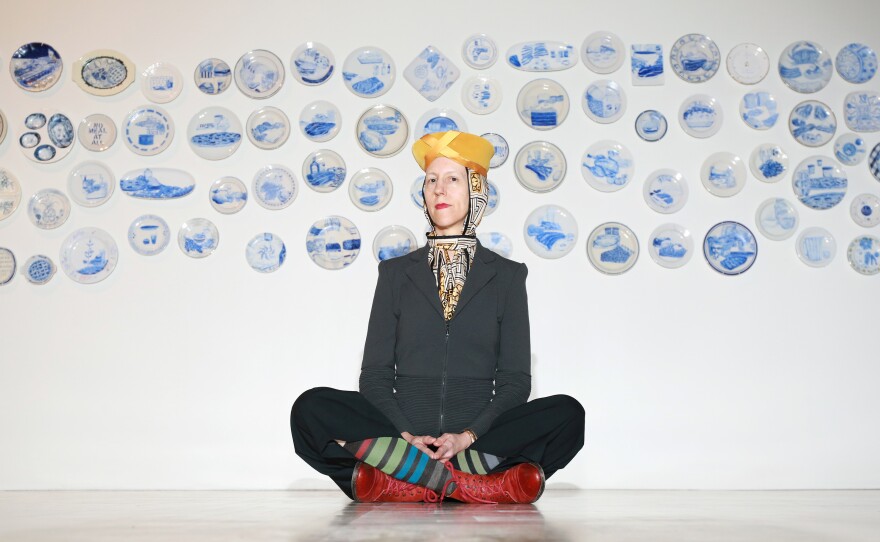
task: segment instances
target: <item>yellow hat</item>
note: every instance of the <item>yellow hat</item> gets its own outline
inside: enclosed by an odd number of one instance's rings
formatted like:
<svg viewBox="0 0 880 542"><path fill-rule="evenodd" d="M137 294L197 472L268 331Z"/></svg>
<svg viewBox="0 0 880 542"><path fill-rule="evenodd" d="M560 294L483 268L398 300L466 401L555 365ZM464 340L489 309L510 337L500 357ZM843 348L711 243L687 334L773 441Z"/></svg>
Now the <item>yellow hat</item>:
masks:
<svg viewBox="0 0 880 542"><path fill-rule="evenodd" d="M464 166L475 170L485 176L488 170L490 161L495 152L493 144L484 138L473 134L455 131L446 131L427 134L415 142L412 147L413 154L418 164L422 170L426 170L432 160L440 156L448 158Z"/></svg>

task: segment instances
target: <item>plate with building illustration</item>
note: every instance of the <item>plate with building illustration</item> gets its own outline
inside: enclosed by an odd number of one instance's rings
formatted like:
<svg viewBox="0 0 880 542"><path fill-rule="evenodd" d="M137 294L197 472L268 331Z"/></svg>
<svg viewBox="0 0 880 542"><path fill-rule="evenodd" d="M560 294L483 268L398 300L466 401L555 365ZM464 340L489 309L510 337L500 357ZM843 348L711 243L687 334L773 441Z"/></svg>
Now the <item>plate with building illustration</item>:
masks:
<svg viewBox="0 0 880 542"><path fill-rule="evenodd" d="M172 101L178 97L182 91L183 87L183 77L181 73L174 65L167 62L156 62L145 69L142 75L142 84L141 88L142 92L147 99L155 103L167 103Z"/></svg>
<svg viewBox="0 0 880 542"><path fill-rule="evenodd" d="M199 63L196 67L194 74L194 81L198 89L205 94L212 95L222 94L229 87L233 79L231 67L224 61L218 58L208 58Z"/></svg>
<svg viewBox="0 0 880 542"><path fill-rule="evenodd" d="M846 194L848 183L848 178L839 165L831 157L816 155L803 160L792 173L792 187L797 197L803 204L812 209L821 210L829 209L840 203Z"/></svg>
<svg viewBox="0 0 880 542"><path fill-rule="evenodd" d="M307 186L318 192L326 193L334 191L342 185L346 176L346 166L342 157L334 151L327 149L322 149L312 153L303 161L302 174Z"/></svg>
<svg viewBox="0 0 880 542"><path fill-rule="evenodd" d="M460 114L453 110L448 108L435 108L428 111L419 118L415 128L415 137L420 138L427 134L452 130L464 132L468 131L466 123L464 119Z"/></svg>
<svg viewBox="0 0 880 542"><path fill-rule="evenodd" d="M611 275L621 274L631 269L638 259L640 250L637 238L630 228L618 222L607 222L598 226L593 230L588 238L586 248L588 258L591 264L600 272Z"/></svg>

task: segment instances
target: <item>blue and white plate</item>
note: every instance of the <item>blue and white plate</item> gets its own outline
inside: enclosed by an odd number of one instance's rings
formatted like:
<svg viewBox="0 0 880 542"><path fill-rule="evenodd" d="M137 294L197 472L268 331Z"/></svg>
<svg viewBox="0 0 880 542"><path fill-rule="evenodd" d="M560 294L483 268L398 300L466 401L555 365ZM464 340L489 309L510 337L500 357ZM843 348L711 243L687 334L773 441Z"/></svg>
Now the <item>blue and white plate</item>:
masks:
<svg viewBox="0 0 880 542"><path fill-rule="evenodd" d="M874 147L870 153L868 161L868 165L869 169L873 176L877 181L880 181L880 143L874 146Z"/></svg>
<svg viewBox="0 0 880 542"><path fill-rule="evenodd" d="M87 93L98 96L111 96L121 92L135 81L135 64L120 52L107 49L101 49L87 53L74 62L72 70L74 82Z"/></svg>
<svg viewBox="0 0 880 542"><path fill-rule="evenodd" d="M542 258L553 259L561 258L569 253L576 246L578 235L578 225L573 215L561 206L551 204L541 206L532 211L525 221L523 232L526 244L531 251Z"/></svg>
<svg viewBox="0 0 880 542"><path fill-rule="evenodd" d="M414 136L419 138L427 134L452 130L464 132L468 131L464 118L456 112L447 108L436 108L430 110L421 116L416 126Z"/></svg>
<svg viewBox="0 0 880 542"><path fill-rule="evenodd" d="M873 91L856 91L848 94L844 101L844 115L847 126L852 130L858 132L875 132L880 131L880 93Z"/></svg>
<svg viewBox="0 0 880 542"><path fill-rule="evenodd" d="M9 67L10 73L14 82L21 88L27 91L35 92L44 91L56 84L60 78L63 68L62 58L53 47L45 43L32 42L23 45L13 52Z"/></svg>
<svg viewBox="0 0 880 542"><path fill-rule="evenodd" d="M522 71L541 72L556 71L568 69L577 63L577 51L573 45L554 41L531 41L517 43L508 49L506 56L509 65Z"/></svg>
<svg viewBox="0 0 880 542"><path fill-rule="evenodd" d="M826 266L832 262L836 254L836 241L832 234L823 228L817 227L804 229L798 237L795 245L797 254L800 260L808 266L817 268Z"/></svg>
<svg viewBox="0 0 880 542"><path fill-rule="evenodd" d="M664 137L668 129L668 122L663 114L655 110L645 110L636 117L635 124L635 129L638 136L645 141L652 142L658 141Z"/></svg>
<svg viewBox="0 0 880 542"><path fill-rule="evenodd" d="M0 222L13 214L17 209L20 203L22 194L21 185L16 176L8 170L0 167Z"/></svg>
<svg viewBox="0 0 880 542"><path fill-rule="evenodd" d="M212 184L208 194L210 202L213 208L222 214L233 214L238 212L245 207L248 200L248 193L245 185L239 178L228 176L216 179Z"/></svg>
<svg viewBox="0 0 880 542"><path fill-rule="evenodd" d="M635 86L650 86L663 85L665 81L665 77L663 61L662 45L658 44L631 44L631 70L632 84Z"/></svg>
<svg viewBox="0 0 880 542"><path fill-rule="evenodd" d="M304 161L302 168L302 174L306 184L315 191L324 193L334 191L342 185L346 176L346 166L342 156L331 150L323 149L311 153Z"/></svg>
<svg viewBox="0 0 880 542"><path fill-rule="evenodd" d="M306 239L306 250L313 262L325 269L332 270L341 269L350 265L358 256L361 245L361 236L356 226L346 218L339 216L329 216L314 223L309 229Z"/></svg>
<svg viewBox="0 0 880 542"><path fill-rule="evenodd" d="M323 84L331 77L335 69L335 57L327 46L318 42L306 42L297 47L292 53L290 61L290 72L300 83L311 86Z"/></svg>
<svg viewBox="0 0 880 542"><path fill-rule="evenodd" d="M783 198L769 198L762 203L757 209L755 218L757 227L762 234L769 239L778 241L788 239L796 232L799 222L799 214L795 207L787 200Z"/></svg>
<svg viewBox="0 0 880 542"><path fill-rule="evenodd" d="M590 186L602 192L612 192L622 189L632 178L634 174L634 159L629 150L622 144L616 141L604 140L593 144L586 150L581 160L581 173Z"/></svg>
<svg viewBox="0 0 880 542"><path fill-rule="evenodd" d="M255 270L262 273L268 273L273 272L280 268L286 258L286 248L284 243L281 238L272 233L264 232L253 237L246 246L245 253L246 262Z"/></svg>
<svg viewBox="0 0 880 542"><path fill-rule="evenodd" d="M487 232L483 233L478 233L477 236L480 243L486 248L506 258L510 258L513 250L512 243L509 237L502 233L498 232Z"/></svg>
<svg viewBox="0 0 880 542"><path fill-rule="evenodd" d="M769 71L770 63L769 57L765 51L758 45L751 43L741 43L734 47L728 54L726 63L728 72L733 79L739 83L748 85L755 84L763 80Z"/></svg>
<svg viewBox="0 0 880 542"><path fill-rule="evenodd" d="M526 125L538 130L549 130L558 126L566 119L570 106L569 97L564 88L558 82L548 79L537 79L526 84L520 91L517 98L517 110L521 119Z"/></svg>
<svg viewBox="0 0 880 542"><path fill-rule="evenodd" d="M220 238L218 229L210 220L202 218L193 218L183 223L179 230L177 239L179 247L184 254L193 258L204 258L211 255L218 247Z"/></svg>
<svg viewBox="0 0 880 542"><path fill-rule="evenodd" d="M672 269L681 267L689 261L693 252L693 241L690 231L680 225L672 223L667 223L656 228L650 236L648 245L650 255L655 262L662 267Z"/></svg>
<svg viewBox="0 0 880 542"><path fill-rule="evenodd" d="M90 284L102 281L112 273L118 262L118 248L112 237L102 229L90 227L85 227L72 232L62 244L60 252L60 266L67 276L76 282L83 284Z"/></svg>
<svg viewBox="0 0 880 542"><path fill-rule="evenodd" d="M378 47L369 46L359 48L350 53L343 63L342 72L344 83L349 90L358 96L366 98L373 98L383 95L390 89L394 82L396 74L395 64L388 53Z"/></svg>
<svg viewBox="0 0 880 542"><path fill-rule="evenodd" d="M679 211L687 203L689 192L687 181L680 172L670 169L660 169L650 174L646 179L643 189L643 196L648 206L657 212L665 214L670 214Z"/></svg>
<svg viewBox="0 0 880 542"><path fill-rule="evenodd" d="M366 211L378 211L385 207L391 199L393 194L393 184L388 174L377 168L368 167L360 170L353 175L349 184L349 195L352 202L360 209Z"/></svg>
<svg viewBox="0 0 880 542"><path fill-rule="evenodd" d="M487 179L488 191L488 198L487 207L485 210L485 215L483 216L488 216L495 212L500 204L501 197L497 185L490 180Z"/></svg>
<svg viewBox="0 0 880 542"><path fill-rule="evenodd" d="M113 120L106 115L100 114L93 114L86 117L81 121L77 130L77 137L82 146L90 151L97 152L101 152L107 150L115 143L117 136L117 129Z"/></svg>
<svg viewBox="0 0 880 542"><path fill-rule="evenodd" d="M777 102L774 96L769 92L759 91L745 94L741 100L739 109L741 117L748 126L757 130L766 130L773 127L777 122L779 115Z"/></svg>
<svg viewBox="0 0 880 542"><path fill-rule="evenodd" d="M514 173L520 184L529 191L542 193L552 191L563 181L566 171L566 160L562 151L554 144L544 141L535 141L525 145L516 155L514 165Z"/></svg>
<svg viewBox="0 0 880 542"><path fill-rule="evenodd" d="M868 235L864 235L855 238L848 246L847 255L848 260L852 268L859 273L863 275L875 275L880 273L880 240L876 237Z"/></svg>
<svg viewBox="0 0 880 542"><path fill-rule="evenodd" d="M187 135L190 146L197 155L208 160L217 160L227 158L235 152L241 144L243 128L237 116L231 110L217 106L212 106L202 110L193 117L188 126Z"/></svg>
<svg viewBox="0 0 880 542"><path fill-rule="evenodd" d="M283 209L291 205L298 195L297 180L295 174L284 166L275 164L265 166L256 172L252 184L252 192L259 205L270 210L278 210Z"/></svg>
<svg viewBox="0 0 880 542"><path fill-rule="evenodd" d="M84 207L94 207L102 205L111 197L115 189L116 181L115 176L105 164L93 161L89 161L80 164L73 169L68 176L68 192L73 201Z"/></svg>
<svg viewBox="0 0 880 542"><path fill-rule="evenodd" d="M865 193L855 197L850 206L850 215L854 222L860 226L868 228L876 226L880 221L880 197L873 194Z"/></svg>
<svg viewBox="0 0 880 542"><path fill-rule="evenodd" d="M28 215L32 223L38 228L46 230L58 228L66 222L70 214L71 210L70 200L64 193L56 189L49 188L38 191L30 198L28 206Z"/></svg>
<svg viewBox="0 0 880 542"><path fill-rule="evenodd" d="M755 148L751 154L750 159L750 168L752 173L758 180L768 183L773 183L777 182L783 178L789 167L789 161L787 155L780 146L770 143L765 143Z"/></svg>
<svg viewBox="0 0 880 542"><path fill-rule="evenodd" d="M831 57L823 47L817 43L809 41L799 41L791 44L780 54L778 69L783 82L793 90L803 93L814 93L825 87L831 79L833 71L833 65Z"/></svg>
<svg viewBox="0 0 880 542"><path fill-rule="evenodd" d="M37 163L53 163L65 157L70 151L76 138L76 132L68 116L53 110L44 110L27 114L19 138L19 146L26 157Z"/></svg>
<svg viewBox="0 0 880 542"><path fill-rule="evenodd" d="M509 155L509 145L504 137L496 133L485 133L480 136L492 143L495 152L490 161L489 168L497 168L505 163Z"/></svg>
<svg viewBox="0 0 880 542"><path fill-rule="evenodd" d="M845 196L848 184L847 176L834 160L830 157L817 155L809 157L801 162L793 172L792 181L793 190L801 202L811 209L824 210L836 206Z"/></svg>
<svg viewBox="0 0 880 542"><path fill-rule="evenodd" d="M31 283L37 285L43 285L50 281L56 272L57 268L53 261L48 256L42 255L34 255L28 259L22 267L20 273Z"/></svg>
<svg viewBox="0 0 880 542"><path fill-rule="evenodd" d="M225 91L229 87L232 80L232 70L226 62L217 58L208 58L199 63L194 72L194 81L198 89L205 94L213 95L220 94Z"/></svg>
<svg viewBox="0 0 880 542"><path fill-rule="evenodd" d="M598 31L587 36L580 49L583 64L595 73L604 74L612 73L621 67L625 59L626 51L623 43L617 35L606 31Z"/></svg>
<svg viewBox="0 0 880 542"><path fill-rule="evenodd" d="M142 92L146 98L155 103L167 103L177 98L181 93L183 86L183 77L180 71L173 65L166 62L158 62L149 66L142 74Z"/></svg>
<svg viewBox="0 0 880 542"><path fill-rule="evenodd" d="M744 187L747 178L745 165L740 157L728 152L717 152L708 157L704 162L701 169L701 182L709 193L721 197L728 197L738 194Z"/></svg>
<svg viewBox="0 0 880 542"><path fill-rule="evenodd" d="M145 106L134 110L128 115L122 124L121 129L126 144L131 151L142 156L148 156L155 155L163 151L171 144L175 132L174 123L170 115L163 109L157 106Z"/></svg>
<svg viewBox="0 0 880 542"><path fill-rule="evenodd" d="M501 83L496 79L491 77L479 75L480 76L473 76L463 83L461 97L463 103L466 108L473 113L483 115L491 113L497 110L501 103L503 94Z"/></svg>
<svg viewBox="0 0 880 542"><path fill-rule="evenodd" d="M732 221L725 221L717 224L708 231L704 239L703 248L704 256L711 267L722 274L729 275L738 275L748 270L756 260L758 248L756 238L748 228L740 223Z"/></svg>
<svg viewBox="0 0 880 542"><path fill-rule="evenodd" d="M867 153L867 147L863 136L851 133L846 133L841 135L836 139L834 147L835 156L843 165L852 166L857 165L863 161Z"/></svg>
<svg viewBox="0 0 880 542"><path fill-rule="evenodd" d="M409 126L406 118L399 109L392 106L379 104L369 108L359 118L356 127L356 138L360 147L371 156L382 158L390 157L398 153L406 144L409 132Z"/></svg>
<svg viewBox="0 0 880 542"><path fill-rule="evenodd" d="M678 39L673 45L670 51L670 64L674 71L682 80L692 83L699 83L707 81L713 77L719 69L721 61L720 50L712 39L702 34L687 34Z"/></svg>
<svg viewBox="0 0 880 542"><path fill-rule="evenodd" d="M307 105L302 111L299 118L299 126L304 136L308 139L315 142L324 142L329 140L336 136L340 129L341 123L341 116L337 107L330 102L319 100Z"/></svg>
<svg viewBox="0 0 880 542"><path fill-rule="evenodd" d="M836 68L839 75L845 80L851 83L858 84L864 83L869 81L873 78L877 71L878 62L876 53L869 46L859 43L850 43L842 48L838 53L836 59Z"/></svg>
<svg viewBox="0 0 880 542"><path fill-rule="evenodd" d="M4 247L0 247L0 286L4 285L11 281L15 274L16 268L16 260L13 252Z"/></svg>
<svg viewBox="0 0 880 542"><path fill-rule="evenodd" d="M679 122L684 131L693 137L702 138L710 137L719 131L723 122L723 112L720 102L713 97L703 94L699 94L689 97L681 106L679 112Z"/></svg>
<svg viewBox="0 0 880 542"><path fill-rule="evenodd" d="M599 225L591 233L587 241L586 250L589 261L600 272L611 275L621 274L631 269L636 262L640 252L639 244L637 238L630 228L618 222L608 222Z"/></svg>
<svg viewBox="0 0 880 542"><path fill-rule="evenodd" d="M605 124L614 122L620 119L626 111L627 100L622 87L612 80L599 80L589 85L582 96L582 106L588 117L597 122Z"/></svg>
<svg viewBox="0 0 880 542"><path fill-rule="evenodd" d="M285 73L283 62L272 52L265 50L252 50L241 56L237 62L233 74L236 85L242 93L251 98L260 99L271 97L278 92L284 83Z"/></svg>
<svg viewBox="0 0 880 542"><path fill-rule="evenodd" d="M171 234L170 229L166 221L157 215L149 214L145 214L135 219L131 224L128 230L128 241L132 249L138 254L146 256L156 255L164 250L168 245L171 239Z"/></svg>
<svg viewBox="0 0 880 542"><path fill-rule="evenodd" d="M829 107L820 101L809 100L799 103L792 111L789 118L789 131L796 140L802 144L811 147L817 147L825 144L833 138L837 128L837 123L835 115Z"/></svg>
<svg viewBox="0 0 880 542"><path fill-rule="evenodd" d="M2 144L5 139L7 133L8 127L8 123L6 118L1 109L0 112L0 144Z"/></svg>
<svg viewBox="0 0 880 542"><path fill-rule="evenodd" d="M445 93L454 83L458 79L460 72L453 62L434 46L428 45L405 69L403 73L405 79L426 99L433 102Z"/></svg>
<svg viewBox="0 0 880 542"><path fill-rule="evenodd" d="M387 259L403 256L418 248L416 237L409 229L403 226L395 225L391 225L385 227L378 232L375 238L372 246L374 257L379 261L383 261Z"/></svg>
<svg viewBox="0 0 880 542"><path fill-rule="evenodd" d="M166 168L147 168L129 171L121 177L119 183L121 191L132 197L143 199L174 199L189 195L195 188L195 178L190 174L181 170Z"/></svg>
<svg viewBox="0 0 880 542"><path fill-rule="evenodd" d="M464 43L462 47L462 56L465 63L469 66L475 69L486 69L494 65L497 59L497 47L493 39L485 34L476 34L469 37Z"/></svg>
<svg viewBox="0 0 880 542"><path fill-rule="evenodd" d="M286 114L280 109L273 107L263 107L253 112L249 117L246 124L246 131L248 138L256 147L266 150L277 149L286 142L290 134L290 123Z"/></svg>
<svg viewBox="0 0 880 542"><path fill-rule="evenodd" d="M423 190L425 177L424 173L415 179L410 189L410 199L417 208L424 209L424 201Z"/></svg>

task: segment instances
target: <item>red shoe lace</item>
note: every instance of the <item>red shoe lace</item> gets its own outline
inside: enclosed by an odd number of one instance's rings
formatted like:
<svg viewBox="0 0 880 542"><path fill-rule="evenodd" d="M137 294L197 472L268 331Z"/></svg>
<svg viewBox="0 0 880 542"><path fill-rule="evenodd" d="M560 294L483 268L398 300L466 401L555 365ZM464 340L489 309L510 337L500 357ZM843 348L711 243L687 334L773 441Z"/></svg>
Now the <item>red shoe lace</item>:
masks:
<svg viewBox="0 0 880 542"><path fill-rule="evenodd" d="M448 485L455 482L457 487L463 494L469 498L482 503L491 504L497 504L496 501L487 500L477 496L466 487L459 476L460 472L455 469L451 462L448 461L443 463L444 467L451 472L451 477L444 485L439 496L432 490L426 489L424 501L429 502L441 502L446 498ZM489 490L502 491L501 478L499 477L492 483L485 483L489 486Z"/></svg>
<svg viewBox="0 0 880 542"><path fill-rule="evenodd" d="M431 491L423 487L395 478L392 476L388 475L385 490L393 495L408 495L414 493L418 494L424 490L427 491Z"/></svg>

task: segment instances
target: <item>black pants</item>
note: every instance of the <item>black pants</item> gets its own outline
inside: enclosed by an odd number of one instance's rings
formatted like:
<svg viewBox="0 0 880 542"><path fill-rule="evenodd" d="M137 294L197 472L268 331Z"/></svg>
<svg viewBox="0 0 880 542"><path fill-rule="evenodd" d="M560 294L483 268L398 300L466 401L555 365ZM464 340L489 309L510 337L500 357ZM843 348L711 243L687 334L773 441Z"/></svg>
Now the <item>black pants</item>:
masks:
<svg viewBox="0 0 880 542"><path fill-rule="evenodd" d="M335 440L354 441L383 436L401 437L399 433L388 419L357 391L347 391L326 387L316 387L302 393L293 404L291 415L291 430L296 453L317 471L328 476L351 498L351 480L356 458L338 444ZM485 435L479 435L471 449L506 458L489 472L503 471L519 463L532 462L540 464L547 479L570 462L584 444L585 422L584 409L577 400L567 395L555 395L533 400L502 413L493 422Z"/></svg>

